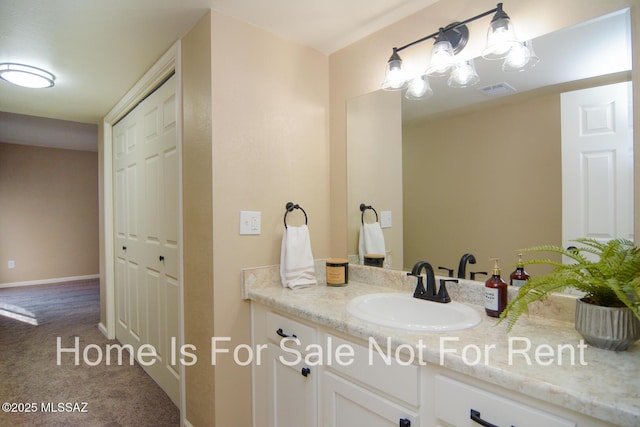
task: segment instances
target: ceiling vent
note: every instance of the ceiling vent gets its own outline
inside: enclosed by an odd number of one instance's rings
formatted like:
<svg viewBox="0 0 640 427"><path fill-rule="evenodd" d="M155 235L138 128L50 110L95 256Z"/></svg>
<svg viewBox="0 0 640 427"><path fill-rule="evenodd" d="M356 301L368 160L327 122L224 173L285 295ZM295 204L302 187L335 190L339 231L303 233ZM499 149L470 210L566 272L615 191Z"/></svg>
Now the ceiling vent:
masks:
<svg viewBox="0 0 640 427"><path fill-rule="evenodd" d="M506 82L502 82L483 87L477 89L481 92L487 96L491 97L495 97L513 93L517 92L516 89L511 86Z"/></svg>

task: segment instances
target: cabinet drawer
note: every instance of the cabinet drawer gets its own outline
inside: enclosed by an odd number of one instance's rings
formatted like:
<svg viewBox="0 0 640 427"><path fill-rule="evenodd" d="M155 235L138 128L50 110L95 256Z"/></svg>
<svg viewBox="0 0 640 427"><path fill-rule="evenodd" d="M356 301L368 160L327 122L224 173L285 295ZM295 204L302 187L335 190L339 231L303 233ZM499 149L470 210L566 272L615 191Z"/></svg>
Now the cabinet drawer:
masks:
<svg viewBox="0 0 640 427"><path fill-rule="evenodd" d="M269 340L279 346L282 339L286 337L296 337L300 343L298 347L293 341L286 343L286 347L296 350L303 353L309 344L317 344L317 332L314 328L297 321L272 312L267 312L266 317L267 335Z"/></svg>
<svg viewBox="0 0 640 427"><path fill-rule="evenodd" d="M364 426L371 427L396 427L400 425L406 425L412 427L420 427L419 414L386 399L377 394L356 385L326 370L323 374L323 384L322 389L323 395L324 427Z"/></svg>
<svg viewBox="0 0 640 427"><path fill-rule="evenodd" d="M435 379L435 412L437 419L458 427L477 427L482 424L476 422L471 419L471 410L476 411L478 417L487 422L498 427L576 427L576 423L574 422L496 395L484 390L452 379L438 374Z"/></svg>
<svg viewBox="0 0 640 427"><path fill-rule="evenodd" d="M401 365L395 361L395 352L391 352L390 362L384 359L375 348L369 348L328 334L326 334L325 353L335 352L338 347L343 345L353 349L353 363L348 364L334 362L327 366L336 371L346 375L380 391L414 406L419 406L419 381L420 375L419 367L413 364Z"/></svg>

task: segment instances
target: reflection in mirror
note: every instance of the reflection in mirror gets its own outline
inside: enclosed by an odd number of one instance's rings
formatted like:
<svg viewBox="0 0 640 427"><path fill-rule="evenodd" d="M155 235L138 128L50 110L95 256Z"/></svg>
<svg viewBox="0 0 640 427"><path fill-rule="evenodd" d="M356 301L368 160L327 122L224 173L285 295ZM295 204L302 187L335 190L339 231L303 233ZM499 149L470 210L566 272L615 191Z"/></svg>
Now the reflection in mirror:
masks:
<svg viewBox="0 0 640 427"><path fill-rule="evenodd" d="M517 260L518 249L540 244L562 244L562 184L560 94L568 91L631 80L631 44L629 14L627 10L540 37L532 42L541 62L533 69L519 73L503 73L499 61L475 60L481 81L476 87L461 89L448 88L445 80L431 79L434 96L426 101L404 100L401 93L380 91L353 99L347 104L347 125L349 254L357 254L359 204L364 201L393 214L393 226L384 230L391 267L408 270L416 261L425 260L433 265L455 269L462 254L473 253L478 261L470 271L488 271L490 258L498 257L506 277ZM478 89L484 87L496 89L514 88L517 93L490 98ZM543 273L531 266L531 274Z"/></svg>

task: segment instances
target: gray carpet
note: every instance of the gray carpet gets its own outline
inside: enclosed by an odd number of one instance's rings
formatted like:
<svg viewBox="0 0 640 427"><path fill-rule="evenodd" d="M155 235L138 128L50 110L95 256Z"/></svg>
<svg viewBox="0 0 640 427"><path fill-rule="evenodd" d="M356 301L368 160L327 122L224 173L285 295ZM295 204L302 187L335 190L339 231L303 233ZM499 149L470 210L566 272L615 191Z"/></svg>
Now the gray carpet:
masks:
<svg viewBox="0 0 640 427"><path fill-rule="evenodd" d="M136 364L89 366L83 363L82 350L89 344L96 344L104 350L106 345L116 343L105 338L97 328L99 321L99 287L97 279L60 284L11 288L0 288L0 403L14 403L12 410L21 411L28 409L36 412L10 412L0 411L0 426L179 426L179 410L155 382ZM56 337L61 337L62 347L72 347L76 336L80 343L80 365L75 366L73 354L63 353L60 366L56 363L57 349ZM88 355L95 361L96 355L94 351ZM68 409L87 412L64 412Z"/></svg>

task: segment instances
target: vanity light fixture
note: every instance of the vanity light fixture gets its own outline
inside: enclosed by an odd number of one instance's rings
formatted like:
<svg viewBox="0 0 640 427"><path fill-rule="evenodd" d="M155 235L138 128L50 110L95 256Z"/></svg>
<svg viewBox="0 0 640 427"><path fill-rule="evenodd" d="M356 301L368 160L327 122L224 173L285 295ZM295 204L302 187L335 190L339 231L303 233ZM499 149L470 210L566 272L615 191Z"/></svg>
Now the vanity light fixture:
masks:
<svg viewBox="0 0 640 427"><path fill-rule="evenodd" d="M486 59L500 59L505 58L510 49L520 43L517 39L512 24L508 15L502 10L502 3L498 3L495 14L492 19L487 33L486 46L482 53L482 57Z"/></svg>
<svg viewBox="0 0 640 427"><path fill-rule="evenodd" d="M6 81L19 86L30 88L46 88L54 86L55 76L48 71L35 67L27 65L15 63L0 63L0 78Z"/></svg>
<svg viewBox="0 0 640 427"><path fill-rule="evenodd" d="M472 59L467 61L463 61L456 64L448 79L448 86L456 88L462 88L475 85L480 80L478 75L475 69L474 61Z"/></svg>
<svg viewBox="0 0 640 427"><path fill-rule="evenodd" d="M443 28L440 28L437 37L436 37L432 51L430 64L425 73L428 76L442 76L450 69L453 64L454 57L454 53L452 44L448 37L446 36Z"/></svg>
<svg viewBox="0 0 640 427"><path fill-rule="evenodd" d="M412 79L409 84L406 91L405 96L408 99L415 99L413 100L425 99L429 97L434 93L430 86L428 78L425 74L419 77Z"/></svg>
<svg viewBox="0 0 640 427"><path fill-rule="evenodd" d="M506 72L520 72L534 67L539 62L539 58L534 52L531 39L513 47L509 52L506 57L502 67L502 70Z"/></svg>
<svg viewBox="0 0 640 427"><path fill-rule="evenodd" d="M444 76L451 70L448 82L448 86L460 88L474 85L480 80L472 60L462 61L457 61L455 57L466 45L469 37L469 31L466 24L494 13L487 33L486 46L482 53L484 59L505 59L503 66L503 71L521 71L535 66L539 59L534 53L530 42L522 42L517 39L510 18L502 9L502 3L498 3L496 8L492 9L461 22L456 22L441 28L436 32L400 47L394 47L393 52L387 63L384 79L381 88L387 90L401 90L408 88L405 97L409 99L423 99L433 94L427 77ZM423 74L416 76L408 76L402 66L402 60L398 53L407 48L430 39L434 39L430 63Z"/></svg>

